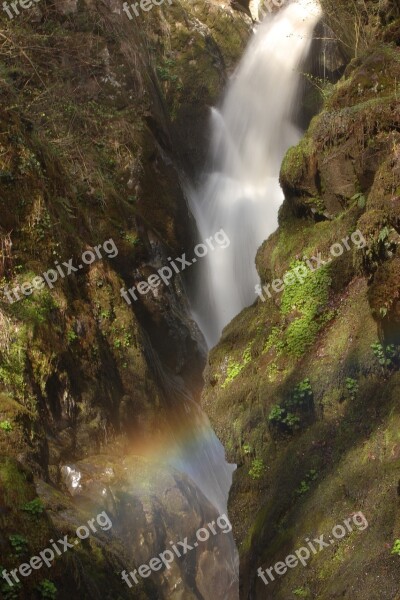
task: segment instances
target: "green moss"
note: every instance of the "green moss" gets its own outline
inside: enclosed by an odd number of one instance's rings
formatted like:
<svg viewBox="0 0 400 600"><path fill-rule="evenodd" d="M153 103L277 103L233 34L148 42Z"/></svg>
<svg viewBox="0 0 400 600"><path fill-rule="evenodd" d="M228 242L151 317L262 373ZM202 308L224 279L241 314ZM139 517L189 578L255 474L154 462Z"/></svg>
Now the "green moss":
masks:
<svg viewBox="0 0 400 600"><path fill-rule="evenodd" d="M243 353L241 362L237 362L231 359L228 362L226 378L221 387L224 388L236 378L251 361L251 345L246 347Z"/></svg>
<svg viewBox="0 0 400 600"><path fill-rule="evenodd" d="M274 405L271 410L268 417L268 421L276 430L287 433L291 433L298 429L305 424L306 420L313 408L313 392L308 378L298 384L290 394L280 405Z"/></svg>
<svg viewBox="0 0 400 600"><path fill-rule="evenodd" d="M38 593L39 591L40 597L44 600L56 600L57 596L57 588L54 583L49 580L45 579L37 586Z"/></svg>
<svg viewBox="0 0 400 600"><path fill-rule="evenodd" d="M329 291L332 281L330 275L330 265L325 266L313 272L306 268L307 272L303 278L303 284L296 279L296 269L301 268L301 272L305 272L303 263L299 261L294 261L286 275L294 280L294 284L286 286L283 292L280 310L284 318L291 317L291 321L287 327L284 322L280 325L273 328L265 344L263 351L265 353L274 348L279 356L285 353L298 358L302 356L309 347L313 344L318 333L321 329L335 314L327 309L327 305L329 297Z"/></svg>
<svg viewBox="0 0 400 600"><path fill-rule="evenodd" d="M20 291L20 300L11 304L8 308L11 315L15 318L27 324L34 331L41 325L47 323L50 319L53 312L57 310L58 306L56 301L49 289L45 288L41 290L34 290L30 296L24 296ZM18 283L29 282L37 275L30 271L23 275L19 275L17 279Z"/></svg>
<svg viewBox="0 0 400 600"><path fill-rule="evenodd" d="M0 421L0 430L7 432L11 432L13 429L13 427L9 420L3 420L5 421Z"/></svg>
<svg viewBox="0 0 400 600"><path fill-rule="evenodd" d="M298 588L294 589L292 593L297 597L300 598L310 598L310 594L309 590L306 589L301 587L302 588Z"/></svg>
<svg viewBox="0 0 400 600"><path fill-rule="evenodd" d="M278 355L282 353L285 347L285 342L283 338L283 333L284 329L283 325L279 326L274 326L266 341L263 349L263 353L267 353L273 348L275 349Z"/></svg>
<svg viewBox="0 0 400 600"><path fill-rule="evenodd" d="M393 313L396 319L396 303L398 302L400 286L400 258L396 257L380 266L375 276L372 284L368 292L372 313L376 318L381 319Z"/></svg>
<svg viewBox="0 0 400 600"><path fill-rule="evenodd" d="M306 267L307 271L302 284L297 281L293 284L285 287L282 297L281 311L284 316L288 315L294 310L298 311L304 314L315 316L318 310L326 305L329 297L329 288L332 282L329 272L329 266L324 266L313 272ZM304 263L299 261L295 261L288 272L294 280L296 275L296 270L299 266L304 270Z"/></svg>
<svg viewBox="0 0 400 600"><path fill-rule="evenodd" d="M265 471L265 465L263 460L255 458L251 463L251 467L248 473L250 477L254 480L258 480L261 479Z"/></svg>
<svg viewBox="0 0 400 600"><path fill-rule="evenodd" d="M14 328L14 336L13 343L3 347L0 356L1 360L0 367L0 382L19 399L24 400L26 393L25 371L26 359L26 351L28 336L28 331L27 326L24 325Z"/></svg>
<svg viewBox="0 0 400 600"><path fill-rule="evenodd" d="M296 487L295 493L297 496L301 496L307 493L310 489L313 482L317 479L318 475L316 470L315 469L311 469L308 473L306 473L305 477L300 483L300 484L297 489Z"/></svg>
<svg viewBox="0 0 400 600"><path fill-rule="evenodd" d="M307 168L310 157L311 147L311 143L309 138L306 135L299 143L297 146L289 148L284 158L281 168L281 177L283 181L293 187L300 183Z"/></svg>
<svg viewBox="0 0 400 600"><path fill-rule="evenodd" d="M286 348L289 354L299 357L312 345L320 329L332 316L326 309L329 296L329 289L332 282L329 272L329 266L325 266L314 272L308 271L303 283L286 286L282 296L281 312L284 316L300 313L300 316L290 323L285 336ZM292 264L292 269L288 272L295 276L295 268L304 265L299 261Z"/></svg>

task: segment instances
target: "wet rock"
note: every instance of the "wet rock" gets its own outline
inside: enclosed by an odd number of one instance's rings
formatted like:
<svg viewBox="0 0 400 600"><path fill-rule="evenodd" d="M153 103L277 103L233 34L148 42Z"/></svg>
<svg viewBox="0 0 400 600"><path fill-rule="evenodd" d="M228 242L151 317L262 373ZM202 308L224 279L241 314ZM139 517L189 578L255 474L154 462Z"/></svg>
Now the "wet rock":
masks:
<svg viewBox="0 0 400 600"><path fill-rule="evenodd" d="M221 527L215 524L219 516L215 509L188 478L173 469L149 461L137 456L125 458L116 462L114 457L103 455L62 467L64 480L78 507L88 515L106 510L113 524L110 533L112 540L119 543L126 569L132 571L171 547L173 543L186 540L192 548L180 557L175 557L169 568L152 574L151 579L157 582L157 589L162 590L162 598L195 598L196 590L206 599L228 600L237 598L237 566L233 540L228 521L224 519L220 520ZM196 540L196 531L213 522L217 533L209 533L209 538L202 542Z"/></svg>

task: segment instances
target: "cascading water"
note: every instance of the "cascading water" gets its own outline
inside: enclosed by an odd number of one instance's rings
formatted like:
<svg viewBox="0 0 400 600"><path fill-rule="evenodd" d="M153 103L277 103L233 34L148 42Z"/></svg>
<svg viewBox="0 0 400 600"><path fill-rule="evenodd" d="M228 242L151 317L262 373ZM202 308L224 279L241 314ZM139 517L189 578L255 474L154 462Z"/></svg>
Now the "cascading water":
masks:
<svg viewBox="0 0 400 600"><path fill-rule="evenodd" d="M203 271L192 301L194 315L210 346L217 341L224 326L247 305L255 300L254 286L259 280L254 261L258 247L277 226L277 216L283 197L278 178L283 157L288 148L299 141L301 133L293 123L300 82L299 67L310 49L312 33L321 13L318 3L310 0L301 0L286 6L273 16L268 16L257 29L238 68L233 76L220 109L213 108L211 116L212 138L210 153L210 166L201 186L189 193L189 200L202 240L206 239L222 227L231 241L229 248L218 252L210 252L202 262Z"/></svg>

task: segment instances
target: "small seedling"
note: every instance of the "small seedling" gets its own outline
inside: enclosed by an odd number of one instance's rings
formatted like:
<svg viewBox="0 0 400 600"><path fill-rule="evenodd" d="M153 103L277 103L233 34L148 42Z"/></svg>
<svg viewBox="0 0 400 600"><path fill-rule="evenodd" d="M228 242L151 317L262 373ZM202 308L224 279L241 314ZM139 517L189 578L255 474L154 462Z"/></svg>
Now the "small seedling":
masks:
<svg viewBox="0 0 400 600"><path fill-rule="evenodd" d="M14 534L9 536L9 540L11 545L13 548L15 553L18 557L22 556L27 552L28 548L28 543L25 537L21 535L17 534Z"/></svg>
<svg viewBox="0 0 400 600"><path fill-rule="evenodd" d="M261 478L265 469L264 461L261 459L253 459L251 467L248 473L250 477L254 480L257 480Z"/></svg>
<svg viewBox="0 0 400 600"><path fill-rule="evenodd" d="M38 498L36 498L31 501L25 504L21 509L27 512L32 516L36 517L40 516L43 512L44 511L44 507L41 500Z"/></svg>
<svg viewBox="0 0 400 600"><path fill-rule="evenodd" d="M55 600L57 597L57 588L54 583L49 580L45 579L37 586L37 590L39 591L40 595L43 600Z"/></svg>
<svg viewBox="0 0 400 600"><path fill-rule="evenodd" d="M6 432L11 432L13 429L13 427L9 420L5 420L0 422L0 429Z"/></svg>
<svg viewBox="0 0 400 600"><path fill-rule="evenodd" d="M394 554L400 556L400 539L396 539L393 545L391 552L391 554Z"/></svg>
<svg viewBox="0 0 400 600"><path fill-rule="evenodd" d="M359 389L358 382L355 380L351 378L346 378L346 387L349 393L351 399L354 400L356 397Z"/></svg>

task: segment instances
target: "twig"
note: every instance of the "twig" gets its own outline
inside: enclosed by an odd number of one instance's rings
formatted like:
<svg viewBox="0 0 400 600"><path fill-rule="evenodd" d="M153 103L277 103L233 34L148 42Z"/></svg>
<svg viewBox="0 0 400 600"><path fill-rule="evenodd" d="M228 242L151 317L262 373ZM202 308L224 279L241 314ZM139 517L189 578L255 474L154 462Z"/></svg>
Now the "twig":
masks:
<svg viewBox="0 0 400 600"><path fill-rule="evenodd" d="M0 36L16 47L25 57L31 65L33 69L43 85L47 90L45 82L42 79L36 68L31 60L24 50L16 45L13 41L2 33L0 31Z"/></svg>

